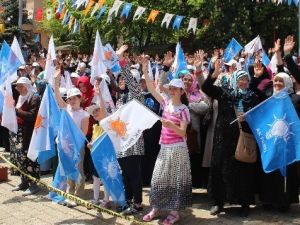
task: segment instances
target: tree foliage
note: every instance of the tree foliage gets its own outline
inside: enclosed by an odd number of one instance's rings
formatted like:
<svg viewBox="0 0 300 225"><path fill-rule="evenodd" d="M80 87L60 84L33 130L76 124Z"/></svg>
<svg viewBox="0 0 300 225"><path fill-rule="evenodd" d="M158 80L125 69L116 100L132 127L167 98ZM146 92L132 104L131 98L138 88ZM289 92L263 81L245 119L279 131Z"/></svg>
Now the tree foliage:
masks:
<svg viewBox="0 0 300 225"><path fill-rule="evenodd" d="M108 9L99 20L89 15L83 16L83 9L77 11L71 7L71 1L67 0L68 9L74 17L80 21L81 28L79 33L73 33L68 29L68 25L62 26L61 21L54 18L49 21L45 20L41 23L41 27L50 34L54 34L58 44L73 39L80 52L92 52L95 33L98 28L103 42L110 42L115 48L119 41L129 44L134 51L140 52L145 50L151 52L151 49L159 50L169 46L179 41L183 43L184 49L193 51L198 48L209 50L215 47L225 47L231 38L235 37L241 44L245 44L259 34L265 42L265 47L270 47L273 43L274 39L278 37L282 38L288 34L297 34L297 7L284 4L278 6L272 3L257 3L250 0L169 0L158 0L154 1L134 0L130 1L133 5L132 9L127 19L119 17L123 7L121 6L118 16L114 18L111 23L107 23ZM168 29L160 26L165 13L171 13L185 16L179 32L172 29L172 21ZM198 17L198 28L196 34L186 31L190 17ZM133 16L137 6L142 6L148 9L139 20L133 21ZM155 9L160 11L154 23L146 23L149 13L149 9ZM113 1L107 1L108 8L112 7ZM48 6L51 6L51 0Z"/></svg>

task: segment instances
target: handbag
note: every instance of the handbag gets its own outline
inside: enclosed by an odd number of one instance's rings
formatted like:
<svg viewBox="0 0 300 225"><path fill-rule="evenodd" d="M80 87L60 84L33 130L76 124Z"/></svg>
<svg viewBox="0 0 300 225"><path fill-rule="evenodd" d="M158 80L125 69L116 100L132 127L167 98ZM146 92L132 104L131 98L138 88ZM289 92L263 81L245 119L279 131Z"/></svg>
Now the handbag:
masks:
<svg viewBox="0 0 300 225"><path fill-rule="evenodd" d="M256 162L257 158L257 146L256 141L253 135L250 134L242 131L241 129L239 137L238 142L235 153L235 159L237 159L239 161L247 163L252 163Z"/></svg>

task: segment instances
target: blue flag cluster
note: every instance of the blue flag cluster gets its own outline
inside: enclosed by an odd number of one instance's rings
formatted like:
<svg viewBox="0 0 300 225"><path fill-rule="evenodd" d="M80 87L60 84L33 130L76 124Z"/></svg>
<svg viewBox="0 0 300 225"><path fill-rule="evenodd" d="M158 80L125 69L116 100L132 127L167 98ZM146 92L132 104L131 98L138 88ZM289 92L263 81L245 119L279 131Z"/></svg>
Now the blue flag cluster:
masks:
<svg viewBox="0 0 300 225"><path fill-rule="evenodd" d="M263 103L246 113L246 119L256 139L260 150L263 168L266 173L279 169L284 177L286 174L286 166L296 161L300 160L300 121L289 96L285 90L271 97Z"/></svg>
<svg viewBox="0 0 300 225"><path fill-rule="evenodd" d="M60 161L66 177L74 181L79 181L80 177L80 173L78 165L81 160L81 156L80 154L81 150L84 145L85 141L85 137L81 131L76 125L73 120L69 115L67 111L62 110L60 119L60 123L58 139L58 152Z"/></svg>
<svg viewBox="0 0 300 225"><path fill-rule="evenodd" d="M97 139L92 146L92 150L91 154L93 162L97 172L101 178L102 182L103 182L104 186L111 196L113 201L122 206L125 206L125 196L124 187L121 174L120 168L118 163L113 145L108 135L105 133Z"/></svg>
<svg viewBox="0 0 300 225"><path fill-rule="evenodd" d="M228 62L236 56L243 48L233 37L232 39L226 48L224 52L224 58L225 62Z"/></svg>
<svg viewBox="0 0 300 225"><path fill-rule="evenodd" d="M2 47L0 53L0 85L4 83L8 76L12 75L14 72L18 70L18 69L22 64L18 58L14 53L5 40L2 44Z"/></svg>

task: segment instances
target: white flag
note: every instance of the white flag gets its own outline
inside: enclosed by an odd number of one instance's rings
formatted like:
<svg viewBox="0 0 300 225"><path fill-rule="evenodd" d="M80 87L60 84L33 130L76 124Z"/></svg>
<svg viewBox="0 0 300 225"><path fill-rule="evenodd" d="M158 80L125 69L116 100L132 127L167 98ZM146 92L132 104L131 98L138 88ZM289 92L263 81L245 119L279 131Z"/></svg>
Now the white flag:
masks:
<svg viewBox="0 0 300 225"><path fill-rule="evenodd" d="M28 14L27 18L31 20L33 20L33 11L31 8L29 11L28 9Z"/></svg>
<svg viewBox="0 0 300 225"><path fill-rule="evenodd" d="M76 5L76 9L80 8L83 4L86 6L88 2L88 0L77 0L75 4Z"/></svg>
<svg viewBox="0 0 300 225"><path fill-rule="evenodd" d="M141 104L141 103L134 99L119 109L112 115L102 120L100 123L101 126L109 136L117 152L122 152L133 146L138 140L142 134L144 130L151 128L160 118L145 106Z"/></svg>
<svg viewBox="0 0 300 225"><path fill-rule="evenodd" d="M56 57L55 48L53 36L52 35L49 41L48 50L48 52L46 62L44 75L44 79L47 80L50 85L53 86L54 82L54 77L55 69L56 69L54 64L54 60L56 60Z"/></svg>
<svg viewBox="0 0 300 225"><path fill-rule="evenodd" d="M252 55L256 52L262 49L262 45L261 40L259 34L257 37L250 42L244 47L245 51L245 53L248 53Z"/></svg>
<svg viewBox="0 0 300 225"><path fill-rule="evenodd" d="M106 74L106 67L104 64L104 51L100 36L98 31L97 29L96 36L96 37L94 49L92 60L90 63L91 69L91 78L90 80L91 84L94 84L97 77L100 77L101 74Z"/></svg>
<svg viewBox="0 0 300 225"><path fill-rule="evenodd" d="M277 74L277 59L276 54L273 54L272 59L271 57L270 63L268 67L270 68L273 73L273 74Z"/></svg>
<svg viewBox="0 0 300 225"><path fill-rule="evenodd" d="M168 28L172 18L173 18L174 14L166 13L162 21L161 26L162 28L165 23L166 27L167 28Z"/></svg>
<svg viewBox="0 0 300 225"><path fill-rule="evenodd" d="M5 127L9 130L14 133L17 133L18 129L17 119L16 115L15 106L15 102L13 98L12 93L11 84L9 80L7 80L5 86L4 102L3 107L3 112L2 117L1 126Z"/></svg>
<svg viewBox="0 0 300 225"><path fill-rule="evenodd" d="M114 113L116 110L115 106L110 93L106 82L103 78L100 84L100 92L106 107L107 112L110 114Z"/></svg>
<svg viewBox="0 0 300 225"><path fill-rule="evenodd" d="M112 7L109 11L108 15L107 22L111 22L113 13L114 13L116 18L117 15L119 10L121 5L122 5L124 1L116 0L115 1Z"/></svg>
<svg viewBox="0 0 300 225"><path fill-rule="evenodd" d="M20 46L18 41L16 37L14 35L14 37L11 47L12 50L17 57L23 66L25 63L25 62Z"/></svg>
<svg viewBox="0 0 300 225"><path fill-rule="evenodd" d="M137 11L136 9L135 13L133 17L133 20L137 20L141 17L144 12L145 12L146 8L138 6Z"/></svg>
<svg viewBox="0 0 300 225"><path fill-rule="evenodd" d="M193 30L194 35L195 34L197 26L198 20L197 18L190 18L190 19L187 31L188 32L191 30Z"/></svg>
<svg viewBox="0 0 300 225"><path fill-rule="evenodd" d="M96 3L91 13L91 17L94 15L99 8L100 5L97 3Z"/></svg>

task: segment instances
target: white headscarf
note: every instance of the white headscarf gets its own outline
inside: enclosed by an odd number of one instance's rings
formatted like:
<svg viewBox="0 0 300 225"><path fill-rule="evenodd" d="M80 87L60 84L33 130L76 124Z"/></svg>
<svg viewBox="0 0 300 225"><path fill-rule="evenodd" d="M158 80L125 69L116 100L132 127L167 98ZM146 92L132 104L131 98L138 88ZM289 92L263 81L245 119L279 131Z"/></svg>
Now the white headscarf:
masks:
<svg viewBox="0 0 300 225"><path fill-rule="evenodd" d="M26 101L29 102L29 101L36 92L36 90L32 85L30 80L26 77L20 77L16 83L17 84L21 84L25 86L27 90L27 94L24 96L20 95L17 102L16 107L18 109L22 107L22 106Z"/></svg>
<svg viewBox="0 0 300 225"><path fill-rule="evenodd" d="M285 88L287 88L289 93L292 93L293 91L293 83L291 78L287 73L281 72L277 74L276 74L273 79L273 82L277 76L278 77L279 77L283 79L284 87ZM273 87L273 95L279 92L280 91L275 90L275 87Z"/></svg>

